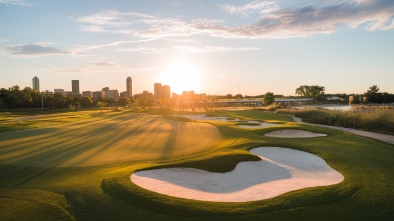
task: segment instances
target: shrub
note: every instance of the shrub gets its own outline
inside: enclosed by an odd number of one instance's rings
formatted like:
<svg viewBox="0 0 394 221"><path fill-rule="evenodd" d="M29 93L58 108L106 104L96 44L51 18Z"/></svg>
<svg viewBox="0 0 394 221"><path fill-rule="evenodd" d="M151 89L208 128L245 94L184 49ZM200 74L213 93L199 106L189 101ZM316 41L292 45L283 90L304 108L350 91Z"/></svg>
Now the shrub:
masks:
<svg viewBox="0 0 394 221"><path fill-rule="evenodd" d="M356 121L358 125L358 129L375 132L390 134L394 134L394 111L390 110L375 110L371 112L359 112L330 110L314 109L280 109L275 112L278 113L290 115L301 118L304 122L316 124L330 125L343 127L350 128L354 128L354 124Z"/></svg>

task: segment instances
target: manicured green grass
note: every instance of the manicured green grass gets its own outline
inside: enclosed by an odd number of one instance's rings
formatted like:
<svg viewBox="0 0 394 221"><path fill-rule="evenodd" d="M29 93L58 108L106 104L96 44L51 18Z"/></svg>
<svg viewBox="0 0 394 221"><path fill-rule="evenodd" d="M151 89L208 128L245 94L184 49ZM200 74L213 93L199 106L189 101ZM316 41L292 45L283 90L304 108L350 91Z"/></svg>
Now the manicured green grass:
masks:
<svg viewBox="0 0 394 221"><path fill-rule="evenodd" d="M220 112L221 116L237 117L243 119L279 123L279 127L248 130L238 128L233 122L212 122L221 133L221 137L207 148L192 152L180 150L178 154L160 158L155 153L163 151L163 146L158 145L145 153L128 160L120 162L110 162L87 166L49 167L25 167L17 164L0 166L0 220L51 220L226 220L392 220L394 216L394 191L393 185L394 150L388 145L336 130L308 125L294 123L290 117L263 111L237 111L235 112ZM130 174L135 171L152 168L173 167L190 167L203 169L214 172L222 172L231 171L238 162L259 160L247 151L253 148L263 146L287 147L312 153L321 157L332 167L346 176L344 182L333 186L308 188L291 192L272 199L242 203L223 203L205 202L175 198L151 192L133 184L130 180ZM145 113L158 114L157 110L147 110L146 113L120 112L103 121L116 122L112 127L99 129L101 135L91 132L91 139L107 135L113 130L121 132L123 119L131 120L138 116L147 119ZM325 137L298 139L294 138L281 138L265 137L264 134L279 129L300 129L329 135ZM68 124L81 131L93 127L83 122L102 122L101 116L97 115L87 119L80 119ZM185 119L169 117L172 112L166 112L167 118L172 120L180 120L176 126L181 128ZM161 122L163 118L154 118L150 123ZM62 125L47 124L59 129ZM6 134L16 133L0 133L0 138ZM167 145L172 146L173 139ZM4 146L0 142L0 151ZM129 135L137 133L137 129ZM87 133L83 139L88 139Z"/></svg>
<svg viewBox="0 0 394 221"><path fill-rule="evenodd" d="M114 116L118 116L119 112L107 111L102 112L99 110L84 110L79 110L72 111L58 110L47 110L43 111L21 112L0 112L0 133L9 131L29 129L53 126L61 124L77 122L83 120L102 118L110 118ZM124 110L120 112L121 113L128 112Z"/></svg>

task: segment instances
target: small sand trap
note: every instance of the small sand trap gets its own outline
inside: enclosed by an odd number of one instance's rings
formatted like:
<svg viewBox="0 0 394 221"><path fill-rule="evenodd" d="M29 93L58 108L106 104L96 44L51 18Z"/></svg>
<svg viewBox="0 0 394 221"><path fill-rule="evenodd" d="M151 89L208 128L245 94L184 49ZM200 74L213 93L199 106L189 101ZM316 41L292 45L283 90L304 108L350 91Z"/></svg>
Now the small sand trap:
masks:
<svg viewBox="0 0 394 221"><path fill-rule="evenodd" d="M268 123L263 123L256 121L249 121L246 123L251 123L256 125L250 125L244 124L246 125L240 124L237 125L242 128L252 129L256 129L270 127L274 127L279 125L280 124Z"/></svg>
<svg viewBox="0 0 394 221"><path fill-rule="evenodd" d="M286 129L284 130L278 130L265 134L265 136L273 137L290 138L306 138L317 137L328 136L325 134L313 133L308 131L298 130Z"/></svg>
<svg viewBox="0 0 394 221"><path fill-rule="evenodd" d="M173 115L176 116L183 117L195 120L210 120L226 122L236 122L241 120L238 118L227 117L223 116L217 117L209 117L203 114L200 114L196 115Z"/></svg>
<svg viewBox="0 0 394 221"><path fill-rule="evenodd" d="M286 148L272 147L261 147L251 150L252 153L260 157L261 161L239 163L233 171L225 173L214 173L203 170L190 168L169 168L140 171L132 174L130 178L133 183L143 188L166 195L182 198L205 201L224 202L242 202L262 200L275 197L288 192L309 187L333 185L342 182L344 179L343 175L328 166L324 160L312 154L301 151Z"/></svg>
<svg viewBox="0 0 394 221"><path fill-rule="evenodd" d="M195 120L211 120L225 122L242 122L246 124L241 124L237 125L241 128L248 129L256 129L269 127L273 127L278 126L278 124L270 123L262 123L258 121L245 121L238 119L240 118L224 117L226 116L218 117L208 117L205 115L174 115L177 116L183 117ZM248 123L254 124L256 125L247 125Z"/></svg>

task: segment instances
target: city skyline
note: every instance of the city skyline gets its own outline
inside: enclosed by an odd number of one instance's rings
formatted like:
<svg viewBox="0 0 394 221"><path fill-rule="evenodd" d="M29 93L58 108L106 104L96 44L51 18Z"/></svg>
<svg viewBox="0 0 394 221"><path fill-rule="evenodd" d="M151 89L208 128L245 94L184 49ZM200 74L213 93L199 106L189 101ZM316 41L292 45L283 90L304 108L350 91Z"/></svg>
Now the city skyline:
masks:
<svg viewBox="0 0 394 221"><path fill-rule="evenodd" d="M173 0L151 1L115 1L98 3L95 1L56 1L0 0L0 21L2 28L0 35L0 89L14 86L31 87L31 76L40 76L40 91L59 89L72 90L68 80L76 79L80 80L80 91L95 91L104 87L124 89L124 79L131 75L136 83L133 87L133 93L138 94L147 89L152 90L152 85L157 82L171 86L172 91L178 94L193 89L196 93L219 94L238 94L254 96L271 92L284 95L295 95L295 89L301 85L320 85L326 87L326 93L364 93L373 85L377 85L381 92L394 93L392 85L394 78L394 2L382 0L359 0L355 1L325 0L314 1L304 0L295 2L258 0L226 1L177 1Z"/></svg>

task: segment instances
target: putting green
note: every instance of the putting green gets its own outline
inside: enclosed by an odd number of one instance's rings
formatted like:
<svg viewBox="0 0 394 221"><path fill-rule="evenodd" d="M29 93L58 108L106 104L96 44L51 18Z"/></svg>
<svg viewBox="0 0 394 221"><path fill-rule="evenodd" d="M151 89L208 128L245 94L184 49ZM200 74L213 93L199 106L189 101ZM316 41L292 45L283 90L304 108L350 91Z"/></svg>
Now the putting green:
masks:
<svg viewBox="0 0 394 221"><path fill-rule="evenodd" d="M2 147L0 151L0 162L4 165L51 167L58 166L81 166L132 160L163 159L184 156L204 150L221 137L217 128L209 124L190 122L182 122L167 120L161 116L140 114L128 114L115 118L90 120L50 127L0 133L0 142Z"/></svg>

